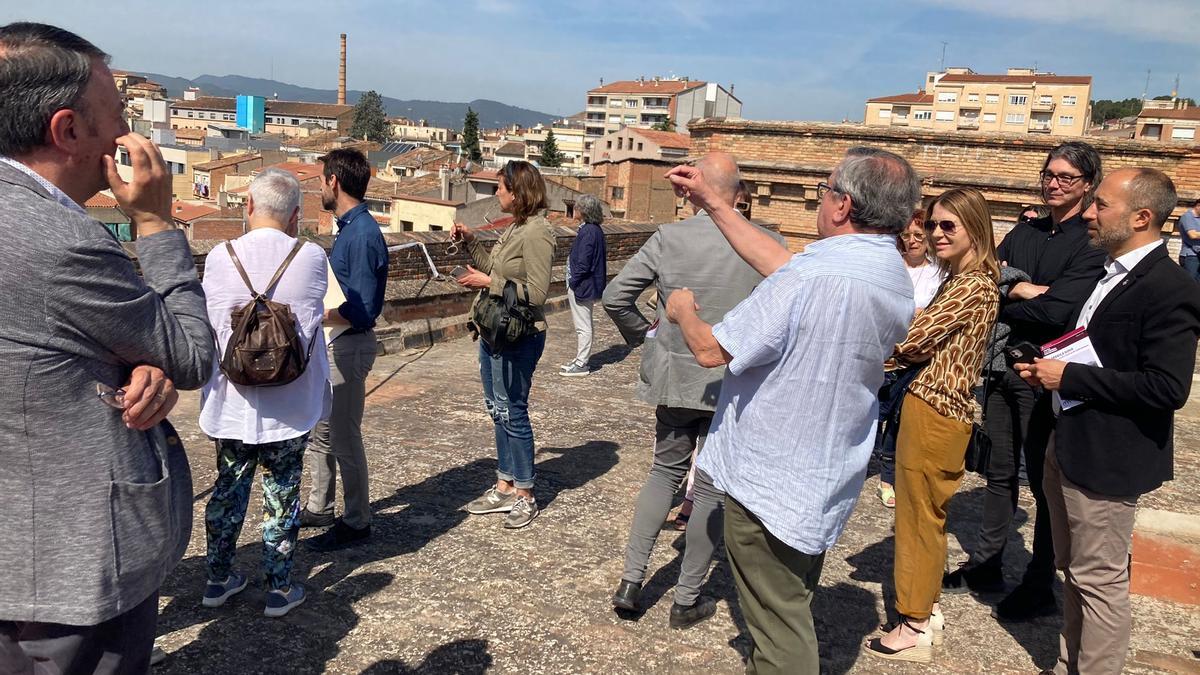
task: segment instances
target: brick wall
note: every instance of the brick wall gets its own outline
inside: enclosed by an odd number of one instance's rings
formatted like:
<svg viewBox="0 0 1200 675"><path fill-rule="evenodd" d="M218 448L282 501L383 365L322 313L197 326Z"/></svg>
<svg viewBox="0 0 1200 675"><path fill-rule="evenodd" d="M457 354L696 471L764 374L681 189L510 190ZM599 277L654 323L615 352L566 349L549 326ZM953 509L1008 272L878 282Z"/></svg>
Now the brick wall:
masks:
<svg viewBox="0 0 1200 675"><path fill-rule="evenodd" d="M939 194L948 188L966 186L982 190L991 203L998 234L1008 230L1022 204L1040 202L1037 176L1047 152L1064 139L1054 137L881 128L844 124L701 119L690 124L693 157L720 149L736 156L744 176L758 194L752 199L754 218L780 223L780 230L796 250L816 237L816 183L824 180L849 147L867 145L887 149L907 159L922 176L925 196ZM1200 148L1128 140L1084 137L1102 154L1105 172L1127 166L1143 166L1161 169L1175 181L1181 197L1178 213L1200 195Z"/></svg>

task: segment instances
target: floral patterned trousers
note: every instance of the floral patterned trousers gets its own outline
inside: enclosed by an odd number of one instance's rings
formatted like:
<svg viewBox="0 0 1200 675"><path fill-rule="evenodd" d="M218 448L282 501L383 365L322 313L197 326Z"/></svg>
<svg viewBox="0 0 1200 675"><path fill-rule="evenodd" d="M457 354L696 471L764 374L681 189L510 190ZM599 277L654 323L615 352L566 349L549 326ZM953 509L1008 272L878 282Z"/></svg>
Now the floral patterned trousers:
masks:
<svg viewBox="0 0 1200 675"><path fill-rule="evenodd" d="M247 444L239 440L216 439L218 476L205 513L207 540L206 561L209 581L224 582L229 575L248 505L251 486L256 466L261 463L264 506L263 515L263 577L269 591L289 587L293 551L298 537L300 504L299 494L304 452L308 438L306 434L299 437L273 443Z"/></svg>

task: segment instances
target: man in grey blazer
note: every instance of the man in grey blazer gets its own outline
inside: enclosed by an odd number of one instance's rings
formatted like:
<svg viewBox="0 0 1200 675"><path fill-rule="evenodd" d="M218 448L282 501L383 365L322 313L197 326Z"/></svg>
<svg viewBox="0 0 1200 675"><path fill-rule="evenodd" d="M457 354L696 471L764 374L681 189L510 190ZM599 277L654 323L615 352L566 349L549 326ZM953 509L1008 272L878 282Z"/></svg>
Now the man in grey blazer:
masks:
<svg viewBox="0 0 1200 675"><path fill-rule="evenodd" d="M128 130L105 54L87 41L64 30L40 24L14 23L0 29L0 294L0 571L0 672L145 673L154 639L160 583L182 556L190 536L192 487L182 443L164 418L177 399L174 388L199 388L212 373L215 349L202 292L184 233L175 229L170 215L171 175L155 145ZM141 277L116 239L79 206L104 187L110 189L136 229ZM127 150L134 173L130 183L120 179L113 156L119 144Z"/></svg>
<svg viewBox="0 0 1200 675"><path fill-rule="evenodd" d="M687 475L694 451L702 448L714 412L725 370L700 367L690 352L677 325L665 320L666 298L680 287L694 290L701 315L714 322L747 297L763 277L739 257L708 215L701 213L692 218L661 226L605 289L602 303L629 345L644 343L637 397L656 406L656 441L652 469L639 495L626 552L625 568L613 601L615 609L640 612L640 592L651 551L676 492ZM686 532L686 546L670 616L670 626L684 629L713 615L716 600L698 595L723 524L720 508L723 497L706 474L697 470L693 489L694 505ZM724 153L709 153L697 163L731 206L736 202L741 176L732 157ZM658 294L657 315L653 324L642 315L636 304L641 293L653 283ZM783 237L770 233L782 243Z"/></svg>

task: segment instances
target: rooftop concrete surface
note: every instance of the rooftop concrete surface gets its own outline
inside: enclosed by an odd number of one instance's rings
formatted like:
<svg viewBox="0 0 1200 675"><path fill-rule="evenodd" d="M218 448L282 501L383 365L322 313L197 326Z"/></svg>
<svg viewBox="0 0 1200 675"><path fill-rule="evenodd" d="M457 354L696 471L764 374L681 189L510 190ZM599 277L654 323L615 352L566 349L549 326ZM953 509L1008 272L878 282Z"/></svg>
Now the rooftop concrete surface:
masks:
<svg viewBox="0 0 1200 675"><path fill-rule="evenodd" d="M265 619L259 575L261 491L255 484L236 566L251 576L252 587L217 610L199 606L205 580L203 511L215 474L214 446L196 428L199 394L186 392L172 418L185 439L194 472L196 499L192 541L184 560L163 585L158 642L170 656L154 673L740 673L749 642L727 565L720 550L704 592L720 598L716 617L685 631L669 630L667 620L680 559L665 531L653 553L643 600L650 608L637 622L621 619L608 602L619 579L633 506L651 463L654 409L633 399L639 352L628 353L608 318L597 307L594 373L581 379L557 376L558 367L574 356L575 338L567 313L553 314L545 355L534 378L530 409L537 441L537 497L544 511L527 529L505 532L500 515L468 516L461 508L494 481L495 458L491 425L482 405L475 344L466 338L379 358L372 373L363 428L370 464L375 536L369 545L331 554L297 551L294 579L308 586L310 599L283 619ZM1051 666L1057 652L1058 618L1004 626L989 615L996 597L946 596L947 636L931 667L895 664L859 654L859 646L884 618L882 594L891 592L892 516L874 497L876 478L866 480L861 498L843 538L828 555L814 606L823 673L1034 673ZM1129 673L1153 673L1200 667L1200 610L1136 596ZM1200 399L1195 392L1178 425L1176 482L1142 500L1150 508L1200 514ZM978 522L983 482L971 474L950 506L951 564L963 559ZM1005 574L1014 585L1028 556L1033 500L1024 492Z"/></svg>

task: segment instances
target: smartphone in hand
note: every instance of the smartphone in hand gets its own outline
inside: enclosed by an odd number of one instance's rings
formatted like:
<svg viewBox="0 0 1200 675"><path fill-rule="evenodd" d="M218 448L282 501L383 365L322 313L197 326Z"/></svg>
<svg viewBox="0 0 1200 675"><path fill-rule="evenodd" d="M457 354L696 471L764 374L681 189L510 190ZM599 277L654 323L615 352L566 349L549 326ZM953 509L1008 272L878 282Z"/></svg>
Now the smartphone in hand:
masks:
<svg viewBox="0 0 1200 675"><path fill-rule="evenodd" d="M450 272L450 276L456 280L464 276L470 272L467 269L461 266L455 266Z"/></svg>
<svg viewBox="0 0 1200 675"><path fill-rule="evenodd" d="M1029 364L1033 363L1035 359L1042 356L1041 349L1035 345L1027 341L1023 341L1006 349L1010 365L1014 365L1020 363Z"/></svg>

